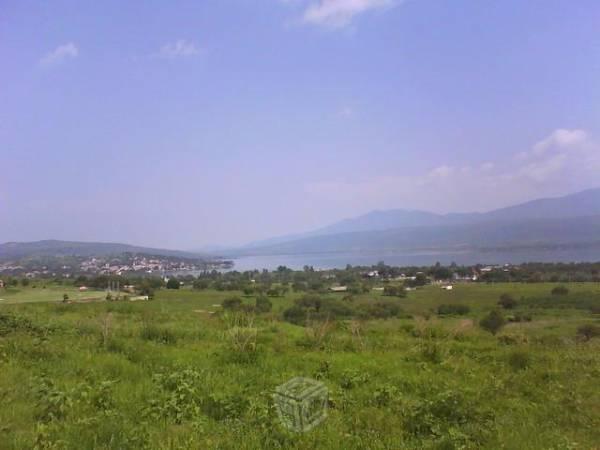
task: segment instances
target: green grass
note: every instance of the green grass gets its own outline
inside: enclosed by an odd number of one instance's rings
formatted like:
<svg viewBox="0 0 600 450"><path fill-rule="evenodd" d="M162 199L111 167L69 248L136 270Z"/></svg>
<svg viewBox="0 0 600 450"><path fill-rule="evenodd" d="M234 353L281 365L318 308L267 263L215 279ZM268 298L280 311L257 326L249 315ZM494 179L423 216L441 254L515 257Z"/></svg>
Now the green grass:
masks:
<svg viewBox="0 0 600 450"><path fill-rule="evenodd" d="M18 286L4 289L0 289L0 306L5 304L20 303L49 302L63 302L63 294L67 294L70 300L78 300L94 298L100 299L104 299L107 294L103 291L89 290L81 293L77 287L57 285L52 283L39 282L27 287Z"/></svg>
<svg viewBox="0 0 600 450"><path fill-rule="evenodd" d="M155 300L146 302L53 303L80 292L56 286L38 287L11 293L0 290L0 319L0 339L0 445L0 449L56 448L61 449L174 449L178 448L267 449L273 448L390 449L477 449L594 449L600 444L600 339L581 342L575 338L578 325L598 322L599 318L586 309L537 307L535 303L518 305L516 310L532 314L532 322L510 323L495 337L476 326L480 318L495 306L501 293L509 293L517 299L547 297L554 284L458 285L452 292L429 286L397 301L411 318L366 321L360 324L360 334L353 333L348 323L338 323L317 345L304 328L280 321L281 312L301 294L272 299L274 312L256 318L253 327L257 329L256 350L243 353L233 350L229 323L211 312L223 299L236 294L250 304L254 301L240 293L184 290L157 290ZM280 427L271 397L274 388L295 376L318 378L328 386L330 399L329 417L309 433L295 434ZM467 304L471 311L465 316L441 317L431 313L440 304ZM569 284L569 297L590 296L599 304L600 286L591 284ZM356 297L356 303L382 297L380 291Z"/></svg>

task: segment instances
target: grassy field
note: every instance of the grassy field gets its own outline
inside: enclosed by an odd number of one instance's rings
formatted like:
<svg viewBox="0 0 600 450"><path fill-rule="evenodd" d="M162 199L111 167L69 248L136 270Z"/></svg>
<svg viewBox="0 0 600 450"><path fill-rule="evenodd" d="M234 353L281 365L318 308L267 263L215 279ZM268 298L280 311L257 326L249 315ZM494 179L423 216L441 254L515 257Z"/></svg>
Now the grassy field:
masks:
<svg viewBox="0 0 600 450"><path fill-rule="evenodd" d="M12 287L4 289L0 289L0 306L4 304L21 303L46 302L62 302L64 293L68 295L69 299L75 301L87 299L105 299L106 295L105 291L99 291L91 290L80 292L77 287L69 286L57 285L50 283L38 283L28 287Z"/></svg>
<svg viewBox="0 0 600 450"><path fill-rule="evenodd" d="M63 292L73 298L94 296L61 286L31 287L0 291L0 445L0 449L196 449L200 448L245 449L293 448L308 449L600 449L600 338L577 340L577 327L600 322L587 306L600 307L600 286L592 284L569 284L570 293L558 299L550 298L551 284L458 285L452 292L430 286L393 301L402 307L401 317L383 320L339 321L326 327L301 327L281 321L281 314L300 294L272 299L273 311L241 322L219 312L219 305L231 292L179 290L159 290L151 302L61 303ZM297 434L284 429L279 422L271 395L277 386L298 375L321 380L329 390L329 417L310 432ZM510 293L520 303L506 315L531 314L532 321L507 324L496 336L481 329L477 322L495 306L502 293ZM434 312L440 304L464 304L471 308L465 316L440 316ZM240 346L239 331L250 332L252 346ZM374 291L355 300L367 302L382 295ZM255 298L241 297L250 305Z"/></svg>

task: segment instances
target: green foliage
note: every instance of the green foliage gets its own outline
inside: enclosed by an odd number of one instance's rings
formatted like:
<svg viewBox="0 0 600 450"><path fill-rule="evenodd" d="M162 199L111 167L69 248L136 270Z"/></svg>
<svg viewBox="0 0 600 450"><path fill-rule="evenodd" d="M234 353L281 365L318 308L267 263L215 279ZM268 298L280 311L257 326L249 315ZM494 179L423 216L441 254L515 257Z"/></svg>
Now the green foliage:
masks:
<svg viewBox="0 0 600 450"><path fill-rule="evenodd" d="M231 297L224 299L221 305L222 305L223 310L240 310L242 306L243 302L242 301L239 297Z"/></svg>
<svg viewBox="0 0 600 450"><path fill-rule="evenodd" d="M53 381L45 377L37 379L34 390L37 400L37 412L36 419L42 422L49 422L64 419L71 408L73 404L73 398L69 393L56 387Z"/></svg>
<svg viewBox="0 0 600 450"><path fill-rule="evenodd" d="M600 337L600 326L592 324L585 324L578 327L577 332L577 336L581 339L585 341L589 341L591 339L596 337Z"/></svg>
<svg viewBox="0 0 600 450"><path fill-rule="evenodd" d="M272 309L272 303L268 298L263 296L260 296L256 298L255 310L259 313L266 313L271 311Z"/></svg>
<svg viewBox="0 0 600 450"><path fill-rule="evenodd" d="M177 341L177 335L170 328L164 327L160 327L153 324L145 324L141 331L140 337L145 340L151 341L162 344L170 345L174 345Z"/></svg>
<svg viewBox="0 0 600 450"><path fill-rule="evenodd" d="M158 389L158 393L149 401L149 405L144 409L144 416L154 419L171 419L174 423L179 424L187 420L191 420L199 418L202 412L202 399L203 393L201 389L203 385L204 377L202 373L192 369L186 369L165 373L157 373L152 376L152 380Z"/></svg>
<svg viewBox="0 0 600 450"><path fill-rule="evenodd" d="M388 296L402 297L406 297L406 292L404 288L404 286L399 286L387 285L389 286L385 286L383 291L383 295Z"/></svg>
<svg viewBox="0 0 600 450"><path fill-rule="evenodd" d="M498 305L505 309L514 309L517 305L517 301L509 294L503 293L498 301Z"/></svg>
<svg viewBox="0 0 600 450"><path fill-rule="evenodd" d="M440 315L465 315L469 313L471 309L467 305L459 304L441 304L437 309L437 313Z"/></svg>
<svg viewBox="0 0 600 450"><path fill-rule="evenodd" d="M516 371L525 369L529 367L531 363L531 358L528 352L521 350L516 350L511 353L508 360L509 364L512 369Z"/></svg>
<svg viewBox="0 0 600 450"><path fill-rule="evenodd" d="M180 283L178 279L174 278L170 278L167 282L166 284L166 288L169 289L180 289Z"/></svg>
<svg viewBox="0 0 600 450"><path fill-rule="evenodd" d="M374 301L376 302L362 304L357 307L358 316L364 319L374 318L377 319L386 319L399 316L401 309L398 304L390 301Z"/></svg>
<svg viewBox="0 0 600 450"><path fill-rule="evenodd" d="M493 414L486 409L476 405L470 396L458 390L453 389L435 393L408 405L402 412L405 430L414 436L433 438L447 448L479 448L493 432Z"/></svg>
<svg viewBox="0 0 600 450"><path fill-rule="evenodd" d="M553 288L551 292L552 295L557 296L561 296L568 295L569 293L569 289L565 286L558 286L554 288Z"/></svg>
<svg viewBox="0 0 600 450"><path fill-rule="evenodd" d="M201 279L197 279L196 281L195 279L192 285L194 290L195 289L198 290L203 290L208 289L210 284L209 281Z"/></svg>
<svg viewBox="0 0 600 450"><path fill-rule="evenodd" d="M262 302L244 298L238 310L215 307L236 294L254 278L260 286L268 286L263 272L232 275L203 275L205 280L221 279L228 289L193 290L191 281L178 290L157 289L154 302L99 302L61 304L62 292L79 299L77 289L68 283L59 287L48 281L47 290L19 287L17 293L5 288L0 296L7 300L32 295L50 299L53 303L0 304L0 402L0 447L15 450L23 448L72 449L279 448L361 449L366 448L448 449L543 448L594 448L600 437L596 407L600 400L597 388L599 358L597 320L588 313L600 301L600 286L569 284L569 296L550 296L550 284L457 284L450 293L433 286L410 292L404 300L358 293L345 302L339 295L289 292L273 301L271 314L252 314L246 307L258 313ZM322 380L329 389L329 418L310 432L298 436L281 428L270 394L275 387L295 376L308 376ZM486 315L504 292L520 300L516 308L505 312L507 320L516 322L494 337L463 316L423 319L423 314L455 303L468 306L473 317ZM325 275L309 269L305 272L278 271L271 285L283 286L281 278L302 282ZM295 310L300 328L281 320ZM354 280L366 284L360 269L352 268ZM236 279L239 290L229 290ZM536 321L526 322L533 313Z"/></svg>
<svg viewBox="0 0 600 450"><path fill-rule="evenodd" d="M505 318L498 310L493 310L480 321L480 327L494 335L503 328L506 322Z"/></svg>

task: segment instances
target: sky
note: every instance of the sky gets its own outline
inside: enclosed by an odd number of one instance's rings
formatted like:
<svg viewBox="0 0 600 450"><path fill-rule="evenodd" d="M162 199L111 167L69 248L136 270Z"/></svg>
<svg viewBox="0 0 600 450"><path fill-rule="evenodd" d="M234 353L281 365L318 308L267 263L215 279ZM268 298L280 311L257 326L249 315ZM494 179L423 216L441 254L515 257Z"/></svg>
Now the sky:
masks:
<svg viewBox="0 0 600 450"><path fill-rule="evenodd" d="M118 242L192 250L218 245L231 245L313 229L374 210L398 208L448 212L485 211L541 197L558 196L600 185L600 1L596 0L222 0L168 1L0 0L0 242L51 239Z"/></svg>

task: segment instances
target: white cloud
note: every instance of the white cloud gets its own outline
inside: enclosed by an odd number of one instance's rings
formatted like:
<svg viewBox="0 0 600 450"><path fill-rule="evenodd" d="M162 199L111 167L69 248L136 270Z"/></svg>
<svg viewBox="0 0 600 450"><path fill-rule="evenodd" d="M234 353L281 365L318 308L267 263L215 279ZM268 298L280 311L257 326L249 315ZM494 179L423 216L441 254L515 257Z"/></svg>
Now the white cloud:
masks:
<svg viewBox="0 0 600 450"><path fill-rule="evenodd" d="M69 42L69 43L58 46L58 47L44 56L40 60L40 65L47 67L58 64L70 58L76 58L79 54L79 49L73 42Z"/></svg>
<svg viewBox="0 0 600 450"><path fill-rule="evenodd" d="M533 155L540 155L553 148L557 148L561 149L566 148L572 148L577 147L587 142L588 136L584 130L577 129L573 130L563 129L557 129L544 139L535 144L532 150Z"/></svg>
<svg viewBox="0 0 600 450"><path fill-rule="evenodd" d="M184 39L180 39L175 42L164 44L160 49L157 56L165 58L169 58L188 57L199 55L202 51L195 44Z"/></svg>
<svg viewBox="0 0 600 450"><path fill-rule="evenodd" d="M402 175L382 175L357 180L339 179L315 182L305 186L306 192L318 201L324 201L328 204L334 203L349 216L370 209L413 208L444 212L459 211L488 210L535 198L558 195L600 185L600 145L584 130L561 130L555 131L531 147L526 160L519 160L511 157L501 160L475 165L440 165L422 173L406 173Z"/></svg>
<svg viewBox="0 0 600 450"><path fill-rule="evenodd" d="M310 4L303 13L303 21L310 24L319 25L334 28L339 28L350 24L355 17L363 13L370 11L389 7L398 2L397 0L319 0Z"/></svg>

